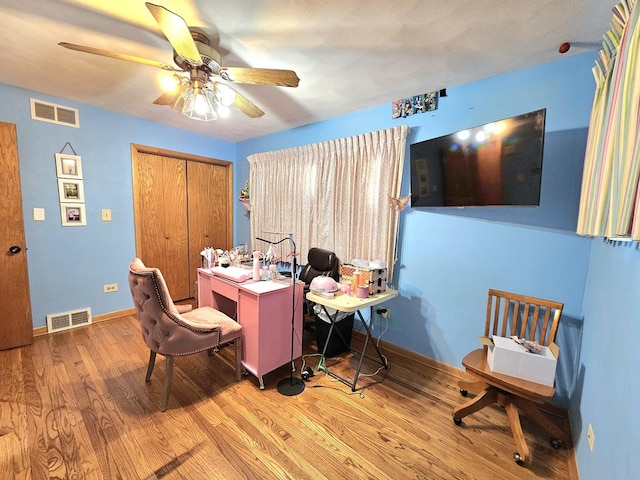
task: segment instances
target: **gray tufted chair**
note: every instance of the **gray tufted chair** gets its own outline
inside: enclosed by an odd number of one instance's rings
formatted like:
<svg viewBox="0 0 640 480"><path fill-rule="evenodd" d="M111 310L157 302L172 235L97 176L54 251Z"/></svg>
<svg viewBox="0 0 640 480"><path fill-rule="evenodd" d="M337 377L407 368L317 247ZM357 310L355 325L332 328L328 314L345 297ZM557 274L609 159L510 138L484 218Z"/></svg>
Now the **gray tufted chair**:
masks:
<svg viewBox="0 0 640 480"><path fill-rule="evenodd" d="M167 409L172 380L173 362L174 356L181 356L193 354L206 350L210 352L223 344L233 343L235 352L235 378L240 381L241 375L242 330L241 325L223 313L210 307L203 307L194 309L174 306L163 277L159 269L146 267L139 258L134 258L129 265L129 284L134 304L140 324L144 341L150 350L150 357L145 381L150 381L157 353L166 357L166 370L165 385L162 403L162 412Z"/></svg>

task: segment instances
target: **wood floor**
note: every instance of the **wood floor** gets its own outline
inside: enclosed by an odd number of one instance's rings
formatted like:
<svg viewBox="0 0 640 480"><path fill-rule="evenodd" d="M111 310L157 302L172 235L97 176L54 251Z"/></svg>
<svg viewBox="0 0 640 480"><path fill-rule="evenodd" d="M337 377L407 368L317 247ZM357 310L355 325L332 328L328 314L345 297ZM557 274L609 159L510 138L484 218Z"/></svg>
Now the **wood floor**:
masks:
<svg viewBox="0 0 640 480"><path fill-rule="evenodd" d="M451 409L463 401L456 384L456 369L425 364L415 355L406 356L392 346L384 350L392 368L362 382L367 387L353 394L349 387L317 372L299 396L281 396L275 385L291 373L287 366L264 377L266 389L260 392L257 380L250 375L235 383L230 362L232 348L210 357L205 353L175 359L172 396L166 413L159 412L164 376L164 358L158 357L151 383L144 383L148 352L141 339L136 317L128 316L38 338L29 346L0 352L0 479L12 479L302 479L577 479L573 449L552 449L545 434L524 420L523 424L533 459L530 465L521 468L513 460L514 447L504 412L496 406L467 417L461 427L453 425ZM351 354L326 361L345 376L354 370ZM318 358L307 356L304 361L315 370ZM375 367L366 360L362 372L375 372ZM305 333L305 348L313 342L313 333Z"/></svg>

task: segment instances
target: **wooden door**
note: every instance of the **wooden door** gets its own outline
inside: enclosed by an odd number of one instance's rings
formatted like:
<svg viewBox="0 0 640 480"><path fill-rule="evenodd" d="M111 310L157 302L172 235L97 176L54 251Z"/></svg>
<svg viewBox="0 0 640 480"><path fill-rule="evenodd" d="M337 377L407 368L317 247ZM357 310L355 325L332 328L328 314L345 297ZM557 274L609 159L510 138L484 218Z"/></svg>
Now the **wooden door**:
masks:
<svg viewBox="0 0 640 480"><path fill-rule="evenodd" d="M0 301L3 311L0 326L0 350L8 349L33 343L33 329L30 300L24 226L17 143L16 125L0 122L0 169L3 173L3 190L0 202L0 249L2 257L0 264Z"/></svg>
<svg viewBox="0 0 640 480"><path fill-rule="evenodd" d="M204 247L213 247L225 250L232 248L232 213L227 201L232 195L232 187L227 166L191 161L187 164L188 202L189 253L191 267L189 271L191 285L197 280L197 269L201 264L201 258L200 253Z"/></svg>
<svg viewBox="0 0 640 480"><path fill-rule="evenodd" d="M159 155L141 153L135 162L134 173L137 187L135 196L136 238L137 254L147 266L157 267L161 270L173 299L178 300L191 297L189 282L189 270L187 208L186 161Z"/></svg>
<svg viewBox="0 0 640 480"><path fill-rule="evenodd" d="M194 298L197 268L201 266L200 252L207 246L225 249L231 248L233 240L232 223L232 163L214 159L138 145L132 145L132 154L136 240L136 252L146 265L159 267L162 271L174 300Z"/></svg>

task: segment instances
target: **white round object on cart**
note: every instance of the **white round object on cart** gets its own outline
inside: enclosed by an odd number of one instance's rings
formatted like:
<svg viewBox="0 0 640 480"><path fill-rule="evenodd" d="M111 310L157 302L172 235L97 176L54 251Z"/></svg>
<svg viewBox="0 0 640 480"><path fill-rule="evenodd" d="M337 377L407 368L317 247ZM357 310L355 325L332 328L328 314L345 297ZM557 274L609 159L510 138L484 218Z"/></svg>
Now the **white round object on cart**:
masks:
<svg viewBox="0 0 640 480"><path fill-rule="evenodd" d="M316 276L311 282L309 287L312 292L325 293L333 293L339 290L339 287L337 283L333 278L326 276Z"/></svg>

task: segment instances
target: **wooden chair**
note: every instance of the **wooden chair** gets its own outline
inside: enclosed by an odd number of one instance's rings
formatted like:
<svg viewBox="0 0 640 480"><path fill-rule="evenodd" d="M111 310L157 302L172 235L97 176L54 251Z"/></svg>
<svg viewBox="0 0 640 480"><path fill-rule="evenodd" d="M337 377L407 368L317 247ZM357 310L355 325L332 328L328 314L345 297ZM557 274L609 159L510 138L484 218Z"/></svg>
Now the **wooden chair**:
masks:
<svg viewBox="0 0 640 480"><path fill-rule="evenodd" d="M475 396L462 405L453 409L453 419L456 425L461 425L463 418L485 407L494 403L504 407L516 446L514 459L520 466L528 461L530 456L519 418L519 410L546 430L552 435L551 445L555 448L559 448L563 442L570 443L570 437L566 432L548 419L537 406L549 401L555 393L555 388L498 373L492 371L487 363L487 354L488 346L467 353L462 362L467 371L475 379L471 381L461 381L459 385L461 394L466 397L469 392L475 392ZM485 328L484 333L485 337L497 336L506 337L514 336L536 342L542 346L547 346L554 341L564 304L558 302L490 289L488 293Z"/></svg>
<svg viewBox="0 0 640 480"><path fill-rule="evenodd" d="M150 350L150 356L145 381L150 381L157 353L166 357L165 383L161 410L165 411L168 406L168 401L171 388L174 356L183 356L205 351L211 352L226 344L233 343L235 356L234 360L235 380L241 380L242 326L223 313L210 307L192 309L188 306L176 306L171 299L166 283L159 269L146 267L139 258L134 258L129 265L129 285L145 343Z"/></svg>

